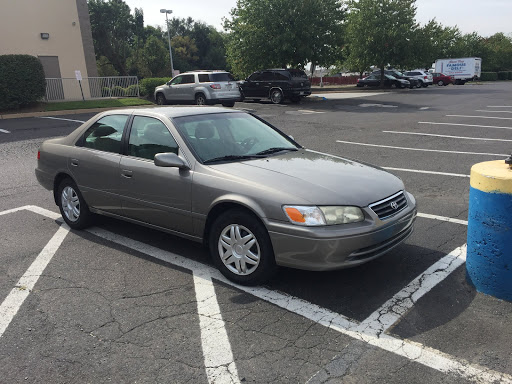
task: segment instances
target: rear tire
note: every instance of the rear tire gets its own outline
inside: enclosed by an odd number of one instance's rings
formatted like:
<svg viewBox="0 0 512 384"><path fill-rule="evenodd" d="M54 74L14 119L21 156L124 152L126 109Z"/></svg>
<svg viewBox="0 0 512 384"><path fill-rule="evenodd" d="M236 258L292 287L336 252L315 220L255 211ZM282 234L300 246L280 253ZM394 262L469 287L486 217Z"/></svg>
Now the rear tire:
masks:
<svg viewBox="0 0 512 384"><path fill-rule="evenodd" d="M65 178L58 186L57 193L58 204L62 217L68 226L73 229L82 229L88 227L91 223L93 214L90 211L87 204L73 180L69 178Z"/></svg>
<svg viewBox="0 0 512 384"><path fill-rule="evenodd" d="M422 86L422 82L420 81L418 81L416 85L416 88L421 88Z"/></svg>
<svg viewBox="0 0 512 384"><path fill-rule="evenodd" d="M204 94L200 93L195 96L195 104L200 106L205 105L207 104L207 100Z"/></svg>
<svg viewBox="0 0 512 384"><path fill-rule="evenodd" d="M234 107L235 103L236 102L225 102L221 104L225 107Z"/></svg>
<svg viewBox="0 0 512 384"><path fill-rule="evenodd" d="M441 80L437 82L438 87L439 86L442 86L447 85Z"/></svg>
<svg viewBox="0 0 512 384"><path fill-rule="evenodd" d="M282 103L283 99L283 95L280 89L272 89L270 93L270 98L271 102L275 104L279 104Z"/></svg>
<svg viewBox="0 0 512 384"><path fill-rule="evenodd" d="M209 238L209 249L214 263L223 275L236 283L244 285L253 285L260 284L274 275L277 270L272 244L266 228L253 214L239 209L232 209L225 212L215 219L212 225Z"/></svg>

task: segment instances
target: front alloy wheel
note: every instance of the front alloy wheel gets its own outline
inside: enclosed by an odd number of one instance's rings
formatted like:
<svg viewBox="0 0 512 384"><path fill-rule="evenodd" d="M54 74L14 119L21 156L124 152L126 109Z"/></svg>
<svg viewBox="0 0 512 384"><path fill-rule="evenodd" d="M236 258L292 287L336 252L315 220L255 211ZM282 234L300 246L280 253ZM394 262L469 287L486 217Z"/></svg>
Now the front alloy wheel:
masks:
<svg viewBox="0 0 512 384"><path fill-rule="evenodd" d="M216 266L224 276L237 283L247 285L259 284L270 278L277 271L273 249L269 235L265 226L255 215L248 211L240 209L231 209L218 216L212 224L208 238L210 253Z"/></svg>
<svg viewBox="0 0 512 384"><path fill-rule="evenodd" d="M206 99L204 95L202 94L197 94L195 98L196 105L201 105L199 106L206 105Z"/></svg>
<svg viewBox="0 0 512 384"><path fill-rule="evenodd" d="M249 275L255 271L259 265L261 252L258 241L252 232L245 227L237 224L231 224L223 229L219 238L218 245L218 251L222 261L228 270L237 275L245 276Z"/></svg>

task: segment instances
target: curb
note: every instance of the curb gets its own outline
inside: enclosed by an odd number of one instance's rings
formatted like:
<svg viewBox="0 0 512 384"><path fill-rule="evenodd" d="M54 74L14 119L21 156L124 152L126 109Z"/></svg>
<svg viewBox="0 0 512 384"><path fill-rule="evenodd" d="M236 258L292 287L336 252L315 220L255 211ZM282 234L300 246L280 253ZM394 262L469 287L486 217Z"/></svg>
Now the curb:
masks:
<svg viewBox="0 0 512 384"><path fill-rule="evenodd" d="M42 117L58 115L70 115L84 113L97 113L114 109L129 109L146 108L153 107L150 105L139 105L141 106L119 107L110 107L98 108L82 109L70 110L52 111L34 112L20 113L4 114L0 114L0 120L11 119L23 118L38 117Z"/></svg>

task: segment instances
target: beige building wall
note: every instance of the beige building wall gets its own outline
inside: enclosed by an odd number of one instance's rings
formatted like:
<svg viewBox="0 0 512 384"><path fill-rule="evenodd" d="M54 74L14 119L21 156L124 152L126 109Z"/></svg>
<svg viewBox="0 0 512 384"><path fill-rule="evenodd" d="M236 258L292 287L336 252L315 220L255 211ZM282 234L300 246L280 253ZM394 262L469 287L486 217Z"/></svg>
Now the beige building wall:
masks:
<svg viewBox="0 0 512 384"><path fill-rule="evenodd" d="M80 70L83 77L96 77L97 73L87 5L86 0L0 0L0 55L7 54L29 54L37 57L44 56L58 56L61 78L75 78L75 70ZM41 33L49 33L49 39L41 39Z"/></svg>

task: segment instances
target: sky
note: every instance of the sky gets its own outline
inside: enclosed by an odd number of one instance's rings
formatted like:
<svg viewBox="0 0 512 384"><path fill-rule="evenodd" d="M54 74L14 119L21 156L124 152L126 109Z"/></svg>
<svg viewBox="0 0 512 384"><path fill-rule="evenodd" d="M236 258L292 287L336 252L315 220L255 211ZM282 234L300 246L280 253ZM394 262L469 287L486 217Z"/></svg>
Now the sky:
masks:
<svg viewBox="0 0 512 384"><path fill-rule="evenodd" d="M437 0L416 0L417 12L416 18L419 23L424 24L434 18L445 26L458 26L463 33L470 33L475 31L482 36L489 36L497 32L512 33L512 0L469 0L459 1ZM230 10L236 6L236 0L195 0L189 1L145 0L125 0L132 10L136 7L143 9L145 24L154 26L158 25L165 26L165 15L159 12L163 8L171 9L173 13L168 16L184 18L191 17L196 21L202 21L222 31L222 17L229 17Z"/></svg>

